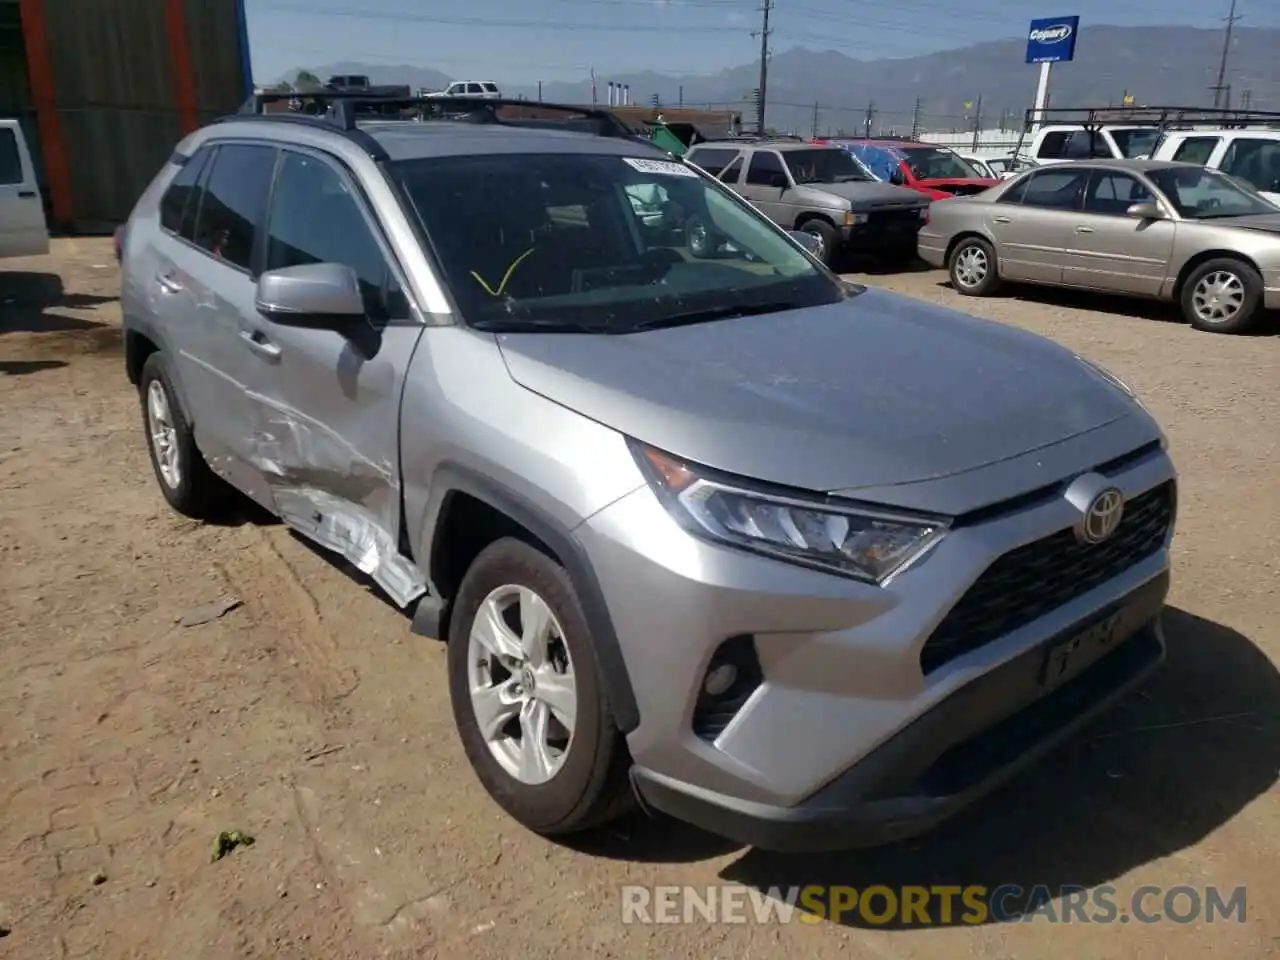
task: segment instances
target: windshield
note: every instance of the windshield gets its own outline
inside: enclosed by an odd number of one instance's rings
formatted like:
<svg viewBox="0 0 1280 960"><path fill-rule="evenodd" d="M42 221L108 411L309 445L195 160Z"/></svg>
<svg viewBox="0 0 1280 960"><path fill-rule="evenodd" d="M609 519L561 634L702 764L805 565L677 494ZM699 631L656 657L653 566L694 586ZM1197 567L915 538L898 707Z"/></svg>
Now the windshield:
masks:
<svg viewBox="0 0 1280 960"><path fill-rule="evenodd" d="M855 182L866 182L874 180L847 151L837 148L822 148L810 150L783 151L782 155L796 184Z"/></svg>
<svg viewBox="0 0 1280 960"><path fill-rule="evenodd" d="M1201 220L1274 213L1280 212L1277 208L1246 185L1216 170L1202 167L1188 166L1184 168L1169 168L1152 171L1147 175L1165 195L1182 217Z"/></svg>
<svg viewBox="0 0 1280 960"><path fill-rule="evenodd" d="M916 179L965 179L980 178L980 174L962 158L949 149L937 147L913 147L901 151L904 159Z"/></svg>
<svg viewBox="0 0 1280 960"><path fill-rule="evenodd" d="M1150 157L1161 135L1158 129L1150 128L1136 128L1134 129L1111 129L1110 134L1121 154L1125 158L1133 159L1141 157Z"/></svg>
<svg viewBox="0 0 1280 960"><path fill-rule="evenodd" d="M624 333L668 323L685 323L838 302L848 296L846 289L782 232L719 184L683 163L666 159L559 153L532 155L455 156L397 162L392 168L426 233L464 320L482 329Z"/></svg>

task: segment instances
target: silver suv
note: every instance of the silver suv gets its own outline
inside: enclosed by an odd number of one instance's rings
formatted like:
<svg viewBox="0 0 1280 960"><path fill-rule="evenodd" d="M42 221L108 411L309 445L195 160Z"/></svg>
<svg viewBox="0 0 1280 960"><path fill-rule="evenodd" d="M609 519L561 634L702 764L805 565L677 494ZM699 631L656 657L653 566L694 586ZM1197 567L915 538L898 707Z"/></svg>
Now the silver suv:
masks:
<svg viewBox="0 0 1280 960"><path fill-rule="evenodd" d="M526 120L529 104L474 107L469 119L363 122L349 101L318 117L236 116L189 135L140 199L122 238L126 356L160 490L176 511L204 517L231 486L369 575L411 616L413 630L448 642L448 682L460 738L482 785L513 817L548 836L583 829L619 814L633 799L745 843L790 850L878 843L924 830L992 788L1132 686L1164 657L1159 621L1167 590L1176 480L1160 429L1122 382L1064 348L1025 332L841 281L718 181L609 125L608 115ZM691 257L681 225L694 215L718 229L736 253L715 259ZM636 213L659 194L664 217Z"/></svg>
<svg viewBox="0 0 1280 960"><path fill-rule="evenodd" d="M917 233L927 221L930 200L916 190L879 181L844 148L790 140L768 140L746 144L730 141L706 141L689 149L685 158L720 179L781 227L810 234L815 255L829 265L843 253L869 253L892 263L909 263L917 256Z"/></svg>

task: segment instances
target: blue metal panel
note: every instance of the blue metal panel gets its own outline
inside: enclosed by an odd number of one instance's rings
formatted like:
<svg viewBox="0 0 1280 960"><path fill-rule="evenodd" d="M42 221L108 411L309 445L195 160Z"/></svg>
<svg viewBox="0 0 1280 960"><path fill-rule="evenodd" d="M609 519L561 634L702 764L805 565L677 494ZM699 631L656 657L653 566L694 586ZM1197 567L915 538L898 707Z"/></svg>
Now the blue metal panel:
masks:
<svg viewBox="0 0 1280 960"><path fill-rule="evenodd" d="M1067 62L1073 60L1079 25L1079 16L1042 18L1031 21L1028 32L1025 63L1042 63Z"/></svg>

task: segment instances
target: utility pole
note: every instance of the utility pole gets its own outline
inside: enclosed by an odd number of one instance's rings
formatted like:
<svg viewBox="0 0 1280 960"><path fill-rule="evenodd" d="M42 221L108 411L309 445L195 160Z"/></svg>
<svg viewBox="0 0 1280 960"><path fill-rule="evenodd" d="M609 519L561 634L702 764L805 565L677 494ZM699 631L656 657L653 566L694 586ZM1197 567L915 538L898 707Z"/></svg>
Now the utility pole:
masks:
<svg viewBox="0 0 1280 960"><path fill-rule="evenodd" d="M540 79L537 83L538 94L537 94L539 103L543 101L542 93L542 82Z"/></svg>
<svg viewBox="0 0 1280 960"><path fill-rule="evenodd" d="M1228 88L1224 85L1234 24L1243 18L1236 14L1237 0L1231 0L1229 13L1225 21L1225 29L1223 47L1215 85L1210 88L1214 94L1213 108L1218 108L1222 105L1223 95Z"/></svg>
<svg viewBox="0 0 1280 960"><path fill-rule="evenodd" d="M865 127L865 137L869 139L872 135L872 125L877 113L874 100L871 100L868 104L864 119Z"/></svg>
<svg viewBox="0 0 1280 960"><path fill-rule="evenodd" d="M911 137L914 141L919 138L921 123L922 97L917 97L914 104L912 118L911 133Z"/></svg>
<svg viewBox="0 0 1280 960"><path fill-rule="evenodd" d="M682 108L684 104L683 95L683 85L680 85L678 89L678 105Z"/></svg>
<svg viewBox="0 0 1280 960"><path fill-rule="evenodd" d="M761 0L762 27L758 34L761 42L757 108L757 133L763 137L765 130L765 118L768 62L769 56L769 39L771 32L769 25L769 16L774 4L774 0Z"/></svg>
<svg viewBox="0 0 1280 960"><path fill-rule="evenodd" d="M972 135L972 149L977 150L979 145L982 113L982 96L980 93L975 104Z"/></svg>
<svg viewBox="0 0 1280 960"><path fill-rule="evenodd" d="M815 101L812 114L812 139L818 139L819 133L819 113L820 109L819 102Z"/></svg>
<svg viewBox="0 0 1280 960"><path fill-rule="evenodd" d="M1252 91L1249 87L1241 91L1240 108L1243 110L1249 110L1251 106L1252 96Z"/></svg>

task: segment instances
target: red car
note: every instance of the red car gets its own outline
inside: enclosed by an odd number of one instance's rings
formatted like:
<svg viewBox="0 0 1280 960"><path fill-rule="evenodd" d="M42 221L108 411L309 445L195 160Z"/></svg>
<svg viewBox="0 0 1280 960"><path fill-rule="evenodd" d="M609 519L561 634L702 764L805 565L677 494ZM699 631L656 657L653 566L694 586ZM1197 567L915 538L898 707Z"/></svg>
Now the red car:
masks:
<svg viewBox="0 0 1280 960"><path fill-rule="evenodd" d="M962 158L948 147L908 140L897 140L854 138L823 141L843 146L877 178L914 189L934 199L977 194L997 184L1001 180L982 177Z"/></svg>

